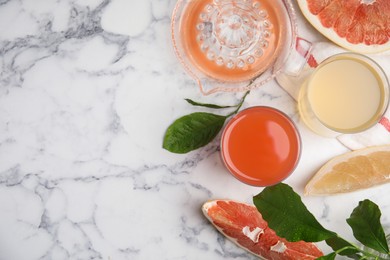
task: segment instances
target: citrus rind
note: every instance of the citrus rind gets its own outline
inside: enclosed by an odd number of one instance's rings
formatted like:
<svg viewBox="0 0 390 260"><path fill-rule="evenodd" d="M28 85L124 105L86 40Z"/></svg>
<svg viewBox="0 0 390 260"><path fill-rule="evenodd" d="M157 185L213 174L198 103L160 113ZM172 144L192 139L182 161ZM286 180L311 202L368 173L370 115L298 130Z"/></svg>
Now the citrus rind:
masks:
<svg viewBox="0 0 390 260"><path fill-rule="evenodd" d="M384 52L390 49L390 38L386 43L382 44L375 44L369 45L362 43L355 44L351 43L345 38L338 35L333 28L326 28L321 22L317 15L312 14L309 10L307 0L297 0L299 6L304 16L309 23L318 31L324 36L333 42L342 47L348 50L360 53L364 53L368 54L373 53L379 53Z"/></svg>
<svg viewBox="0 0 390 260"><path fill-rule="evenodd" d="M329 195L355 191L372 187L378 185L390 182L390 145L383 145L381 146L374 146L350 152L337 156L325 163L309 181L305 187L304 192L305 195ZM326 181L336 175L336 180L331 181L331 185Z"/></svg>
<svg viewBox="0 0 390 260"><path fill-rule="evenodd" d="M304 242L305 241L290 242L276 235L275 231L268 227L267 223L259 212L255 206L230 200L213 200L205 203L202 207L202 211L206 217L220 233L224 235L235 244L249 252L263 259L278 259L293 260L297 259L308 260L313 260L323 255L320 249L314 243Z"/></svg>

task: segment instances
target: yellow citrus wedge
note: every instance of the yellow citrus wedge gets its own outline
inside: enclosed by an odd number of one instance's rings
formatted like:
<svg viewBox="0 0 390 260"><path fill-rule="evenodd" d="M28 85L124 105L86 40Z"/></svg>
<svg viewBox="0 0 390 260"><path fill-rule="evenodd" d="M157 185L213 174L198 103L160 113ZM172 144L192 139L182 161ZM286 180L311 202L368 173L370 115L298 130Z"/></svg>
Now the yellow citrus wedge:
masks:
<svg viewBox="0 0 390 260"><path fill-rule="evenodd" d="M346 153L335 157L322 166L320 169L307 184L304 191L305 195L326 195L349 192L361 189L369 188L373 186L390 182L390 145L386 145L382 146L375 146Z"/></svg>

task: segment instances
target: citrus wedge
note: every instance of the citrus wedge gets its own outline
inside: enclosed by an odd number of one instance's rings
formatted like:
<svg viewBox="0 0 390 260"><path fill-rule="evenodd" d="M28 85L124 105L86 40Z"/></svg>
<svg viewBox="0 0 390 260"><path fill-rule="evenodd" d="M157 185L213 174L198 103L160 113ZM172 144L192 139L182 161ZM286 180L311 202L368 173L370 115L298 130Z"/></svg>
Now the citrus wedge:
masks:
<svg viewBox="0 0 390 260"><path fill-rule="evenodd" d="M275 234L273 230L269 228L267 223L255 207L250 205L229 200L213 200L205 203L202 208L204 214L213 225L224 235L236 244L253 254L262 258L271 260L274 259L296 259L316 259L324 254L317 248L315 244L301 241L297 242L289 242Z"/></svg>
<svg viewBox="0 0 390 260"><path fill-rule="evenodd" d="M347 49L362 53L370 53L381 52L390 49L390 0L298 0L299 7L306 18L318 31L335 43Z"/></svg>
<svg viewBox="0 0 390 260"><path fill-rule="evenodd" d="M337 156L329 161L324 165L320 169L307 184L305 188L305 195L326 195L349 192L361 189L369 188L373 186L390 182L390 145L385 145L383 146L375 146L350 152Z"/></svg>

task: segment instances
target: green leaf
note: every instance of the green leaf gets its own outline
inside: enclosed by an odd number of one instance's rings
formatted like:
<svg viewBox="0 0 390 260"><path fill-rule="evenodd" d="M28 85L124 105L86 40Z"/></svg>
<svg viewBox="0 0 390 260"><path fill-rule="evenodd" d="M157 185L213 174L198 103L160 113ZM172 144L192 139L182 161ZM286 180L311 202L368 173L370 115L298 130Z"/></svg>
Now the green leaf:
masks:
<svg viewBox="0 0 390 260"><path fill-rule="evenodd" d="M226 116L222 116L209 113L197 112L181 117L168 127L163 142L163 148L174 153L186 153L206 145L212 140L213 140L222 128L226 119Z"/></svg>
<svg viewBox="0 0 390 260"><path fill-rule="evenodd" d="M279 184L265 188L262 192L254 197L254 204L267 222L271 229L273 229L279 236L283 237L292 242L303 240L307 242L318 242L336 236L336 233L323 228L302 202L300 196L294 192L292 188L286 184L280 183Z"/></svg>
<svg viewBox="0 0 390 260"><path fill-rule="evenodd" d="M360 201L358 206L352 211L350 218L347 219L347 223L351 226L354 235L356 239L366 246L378 251L382 253L389 254L389 249L384 231L380 221L381 212L378 206L370 200L367 199L363 201Z"/></svg>
<svg viewBox="0 0 390 260"><path fill-rule="evenodd" d="M217 109L229 108L236 107L236 105L234 106L222 106L214 104L210 104L197 102L190 99L184 99L190 104L196 106L206 107L210 108Z"/></svg>
<svg viewBox="0 0 390 260"><path fill-rule="evenodd" d="M356 259L359 259L359 256L356 254L360 252L359 249L349 242L338 236L336 236L325 240L327 241L326 242L334 251L338 251L339 256L340 255L344 255L349 256Z"/></svg>
<svg viewBox="0 0 390 260"><path fill-rule="evenodd" d="M243 96L238 104L234 106L221 106L213 104L208 104L196 102L190 99L186 99L187 102L196 106L202 106L212 108L226 108L233 107L236 109L225 116L223 116L207 113L195 113L184 116L178 119L172 124L168 128L164 137L163 144L163 148L174 153L186 153L206 145L212 140L213 140L222 128L227 118L237 113L243 104L243 103L249 92L248 90Z"/></svg>

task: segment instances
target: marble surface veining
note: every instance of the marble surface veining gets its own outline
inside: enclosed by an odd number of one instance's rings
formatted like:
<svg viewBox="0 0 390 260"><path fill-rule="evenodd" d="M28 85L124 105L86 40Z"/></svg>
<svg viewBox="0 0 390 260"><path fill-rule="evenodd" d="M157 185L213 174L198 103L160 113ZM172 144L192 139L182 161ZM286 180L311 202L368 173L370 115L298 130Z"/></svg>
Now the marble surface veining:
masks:
<svg viewBox="0 0 390 260"><path fill-rule="evenodd" d="M0 260L69 259L256 259L225 239L203 217L200 207L206 200L220 198L228 198L250 203L252 199L261 189L243 184L231 177L222 165L219 154L219 137L206 147L184 155L172 154L162 149L162 140L166 127L179 116L196 111L210 111L205 108L195 108L185 102L184 98L222 104L235 104L242 94L221 93L203 97L195 84L179 64L172 49L170 31L170 17L175 1L171 0L66 0L0 0ZM323 163L332 157L348 150L337 141L312 134L300 121L295 102L274 81L249 94L244 106L265 105L276 107L289 115L297 124L302 137L303 150L300 163L294 173L285 181L301 194L304 184ZM353 238L345 220L360 199L368 198L376 202L382 209L382 223L390 230L390 215L389 186L385 185L358 192L328 197L303 197L304 202L322 224L348 238ZM325 40L310 27L297 12L301 34L311 40ZM330 250L324 245L320 245L325 251Z"/></svg>

